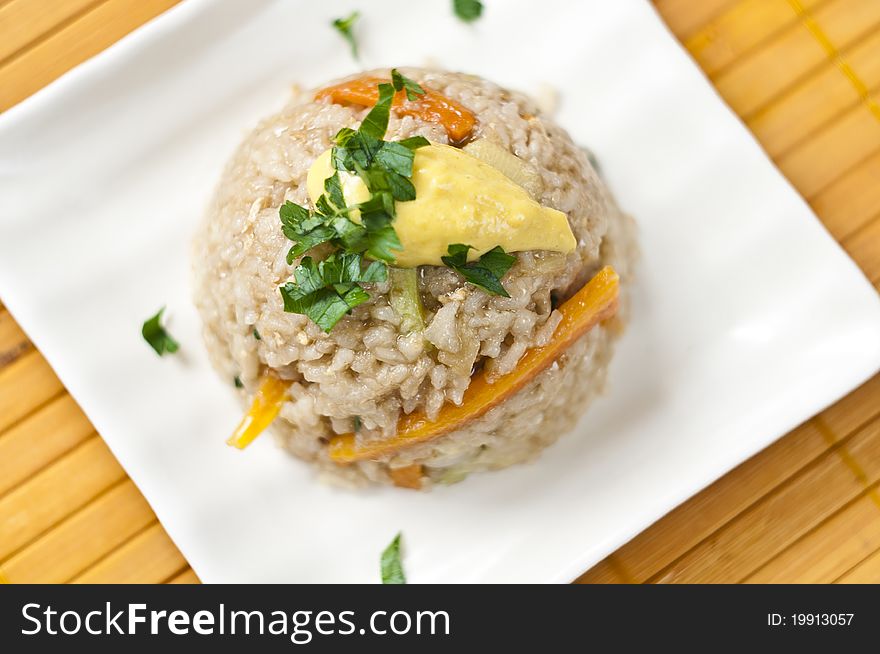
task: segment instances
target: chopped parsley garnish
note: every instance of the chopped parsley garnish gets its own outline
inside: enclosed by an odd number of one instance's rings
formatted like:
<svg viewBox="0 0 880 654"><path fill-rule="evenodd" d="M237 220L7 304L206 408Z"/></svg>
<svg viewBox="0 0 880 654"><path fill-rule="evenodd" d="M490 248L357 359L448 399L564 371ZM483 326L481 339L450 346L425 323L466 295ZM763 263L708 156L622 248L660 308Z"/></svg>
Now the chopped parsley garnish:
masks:
<svg viewBox="0 0 880 654"><path fill-rule="evenodd" d="M253 337L257 340L262 340L262 338L259 332L255 327L252 332Z"/></svg>
<svg viewBox="0 0 880 654"><path fill-rule="evenodd" d="M481 16L483 9L483 4L478 0L453 0L453 9L458 18L465 22L472 22L476 20Z"/></svg>
<svg viewBox="0 0 880 654"><path fill-rule="evenodd" d="M324 180L324 190L312 210L288 201L279 210L283 234L294 243L287 255L288 265L318 245L329 244L336 249L319 263L306 255L293 271L293 279L279 288L285 311L305 315L327 333L342 317L371 298L361 284L383 282L388 278L387 264L393 264L402 245L393 226L396 202L414 201L416 193L412 180L415 150L430 143L421 135L393 142L384 140L395 92L404 91L411 102L426 92L419 84L392 68L391 83L378 83L378 98L357 129L341 128L335 137L330 159L335 172ZM466 281L491 294L509 297L500 280L516 261L498 245L473 262L467 262L467 253L473 247L463 244L450 244L442 262L462 275ZM351 206L346 204L340 172L359 177L369 192L368 200ZM354 211L359 213L358 221L351 219Z"/></svg>
<svg viewBox="0 0 880 654"><path fill-rule="evenodd" d="M330 161L337 172L324 181L324 192L317 200L313 211L286 201L279 210L283 233L294 243L286 256L289 264L316 246L329 242L338 249L326 259L318 263L306 256L294 271L294 279L280 288L286 311L306 315L327 332L350 310L369 299L361 283L380 282L387 280L387 263L395 262L395 253L403 249L392 223L396 215L395 202L415 200L415 189L410 179L413 171L414 150L429 143L424 137L414 137L395 142L384 140L395 90L394 84L382 83L378 85L378 101L365 117L358 129L342 128L335 137ZM358 175L371 195L364 203L346 206L339 171ZM400 86L416 93L422 87L398 74ZM359 222L352 221L351 214L355 209L360 213ZM365 258L374 260L364 270Z"/></svg>
<svg viewBox="0 0 880 654"><path fill-rule="evenodd" d="M401 561L400 545L401 543L401 533L398 533L381 555L381 576L383 584L406 584L406 580Z"/></svg>
<svg viewBox="0 0 880 654"><path fill-rule="evenodd" d="M448 248L448 256L441 257L443 263L463 276L467 282L482 289L491 294L509 297L500 280L512 266L516 259L513 255L507 254L500 245L483 254L478 260L471 262L467 262L467 253L473 247L465 244L450 244Z"/></svg>
<svg viewBox="0 0 880 654"><path fill-rule="evenodd" d="M358 46L353 31L354 26L359 18L359 12L355 11L346 18L338 18L333 21L332 25L339 33L350 45L352 55L354 59L359 59Z"/></svg>
<svg viewBox="0 0 880 654"><path fill-rule="evenodd" d="M374 261L364 268L362 255L352 252L335 252L317 264L311 257L304 257L294 271L295 282L288 282L280 288L285 311L306 315L327 333L337 322L352 309L368 300L369 296L359 283L382 282L387 279L387 267L384 262Z"/></svg>
<svg viewBox="0 0 880 654"><path fill-rule="evenodd" d="M395 68L391 70L392 84L396 92L397 91L406 90L407 99L411 101L417 100L419 95L424 95L425 91L419 84L403 75Z"/></svg>
<svg viewBox="0 0 880 654"><path fill-rule="evenodd" d="M233 380L234 384L235 387L239 389L243 388L244 386L239 376L235 376Z"/></svg>
<svg viewBox="0 0 880 654"><path fill-rule="evenodd" d="M163 307L152 317L143 323L142 330L142 336L151 347L161 356L167 353L175 353L179 348L179 344L170 335L161 324L161 319L166 307Z"/></svg>
<svg viewBox="0 0 880 654"><path fill-rule="evenodd" d="M387 129L394 92L393 85L386 83L380 83L378 86L378 98L377 102L363 120L361 125L357 131L361 134L376 140L382 140Z"/></svg>

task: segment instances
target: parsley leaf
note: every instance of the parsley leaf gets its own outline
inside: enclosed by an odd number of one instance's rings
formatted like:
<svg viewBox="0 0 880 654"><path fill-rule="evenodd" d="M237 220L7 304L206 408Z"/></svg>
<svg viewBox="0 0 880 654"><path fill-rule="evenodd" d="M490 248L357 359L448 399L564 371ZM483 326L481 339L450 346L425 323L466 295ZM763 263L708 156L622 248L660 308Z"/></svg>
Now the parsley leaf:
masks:
<svg viewBox="0 0 880 654"><path fill-rule="evenodd" d="M410 179L392 171L385 172L385 179L389 190L394 200L401 201L413 201L416 197L416 191L414 186Z"/></svg>
<svg viewBox="0 0 880 654"><path fill-rule="evenodd" d="M375 160L386 170L394 172L407 177L412 177L413 168L414 152L408 147L398 142L383 142L375 155Z"/></svg>
<svg viewBox="0 0 880 654"><path fill-rule="evenodd" d="M349 282L364 282L368 283L383 282L387 280L387 268L384 263L377 261L370 263L366 268L362 270L362 257L354 253L335 253L319 263L318 267L325 284L343 284Z"/></svg>
<svg viewBox="0 0 880 654"><path fill-rule="evenodd" d="M503 277L516 261L516 257L505 252L501 246L497 246L482 255L478 261L479 267L487 269L491 273L499 280Z"/></svg>
<svg viewBox="0 0 880 654"><path fill-rule="evenodd" d="M332 212L325 215L348 215L340 178L338 171L324 181L325 196L332 205Z"/></svg>
<svg viewBox="0 0 880 654"><path fill-rule="evenodd" d="M372 136L369 131L374 128L368 127L367 132L363 131L364 123L358 131L348 128L344 128L339 131L334 139L335 143L331 157L335 169L356 172L357 167L367 168L372 165L376 153L383 143L381 139L387 126L387 118L385 119L385 127L379 137ZM375 125L376 130L382 125Z"/></svg>
<svg viewBox="0 0 880 654"><path fill-rule="evenodd" d="M360 207L369 211L376 205L380 206L383 210L393 217L395 213L394 205L392 200L407 201L415 199L415 189L411 181L401 174L389 169L376 166L366 169L359 169L359 175L373 195L367 202L361 203Z"/></svg>
<svg viewBox="0 0 880 654"><path fill-rule="evenodd" d="M332 227L326 226L322 226L291 240L296 240L296 244L289 249L287 256L287 263L292 264L295 259L299 257L307 251L321 244L331 240L336 236L336 232Z"/></svg>
<svg viewBox="0 0 880 654"><path fill-rule="evenodd" d="M367 230L365 238L366 248L365 252L371 257L378 260L391 263L395 261L395 253L402 250L402 245L392 225L392 219L390 215L384 212L377 212L373 213L362 213L362 218Z"/></svg>
<svg viewBox="0 0 880 654"><path fill-rule="evenodd" d="M368 300L370 296L358 284L369 282L381 282L387 280L387 267L383 262L375 261L362 269L362 257L359 253L336 252L317 263L310 257L304 257L294 271L295 282L288 282L279 288L286 312L306 315L327 333L337 322L352 309Z"/></svg>
<svg viewBox="0 0 880 654"><path fill-rule="evenodd" d="M296 237L306 231L314 227L302 224L310 218L310 212L306 209L287 200L280 208L279 213L282 224L282 230L286 237L292 240L296 240Z"/></svg>
<svg viewBox="0 0 880 654"><path fill-rule="evenodd" d="M391 70L392 84L395 91L400 91L406 88L406 98L411 101L417 100L419 95L424 95L425 91L418 83L404 76L395 68Z"/></svg>
<svg viewBox="0 0 880 654"><path fill-rule="evenodd" d="M279 212L282 224L282 230L286 237L294 242L287 255L287 264L292 264L295 259L314 247L326 242L332 242L357 250L357 244L363 240L365 229L348 218L349 210L345 205L338 173L325 180L325 194L320 197L316 204L316 211L313 215L305 208L288 201L282 205Z"/></svg>
<svg viewBox="0 0 880 654"><path fill-rule="evenodd" d="M355 11L346 18L339 18L333 21L332 25L349 44L351 48L351 52L354 59L359 59L358 46L353 31L354 25L359 18L359 12Z"/></svg>
<svg viewBox="0 0 880 654"><path fill-rule="evenodd" d="M406 580L401 561L400 545L401 543L401 533L398 533L381 555L381 576L383 584L406 584Z"/></svg>
<svg viewBox="0 0 880 654"><path fill-rule="evenodd" d="M233 380L234 386L239 389L243 388L244 386L239 376L235 376Z"/></svg>
<svg viewBox="0 0 880 654"><path fill-rule="evenodd" d="M179 345L170 335L161 324L161 319L166 307L162 307L155 315L143 323L142 330L142 336L151 347L161 356L166 353L174 353L179 349Z"/></svg>
<svg viewBox="0 0 880 654"><path fill-rule="evenodd" d="M443 263L463 276L465 280L491 294L509 297L500 280L512 266L515 261L515 257L504 252L500 245L483 254L477 261L467 262L467 253L473 247L465 244L450 244L447 250L449 255L441 257Z"/></svg>
<svg viewBox="0 0 880 654"><path fill-rule="evenodd" d="M431 143L425 137L421 136L413 136L415 137L410 137L397 142L411 150L414 150L420 147L426 146Z"/></svg>
<svg viewBox="0 0 880 654"><path fill-rule="evenodd" d="M256 328L254 328L252 333L254 338L259 341L260 340L262 340L262 338L259 332Z"/></svg>
<svg viewBox="0 0 880 654"><path fill-rule="evenodd" d="M358 133L379 141L383 138L387 129L394 92L394 87L390 84L381 82L378 86L378 99L376 103L364 118L358 130Z"/></svg>
<svg viewBox="0 0 880 654"><path fill-rule="evenodd" d="M458 18L465 22L472 22L476 20L481 16L483 9L483 4L478 0L453 0L453 9Z"/></svg>

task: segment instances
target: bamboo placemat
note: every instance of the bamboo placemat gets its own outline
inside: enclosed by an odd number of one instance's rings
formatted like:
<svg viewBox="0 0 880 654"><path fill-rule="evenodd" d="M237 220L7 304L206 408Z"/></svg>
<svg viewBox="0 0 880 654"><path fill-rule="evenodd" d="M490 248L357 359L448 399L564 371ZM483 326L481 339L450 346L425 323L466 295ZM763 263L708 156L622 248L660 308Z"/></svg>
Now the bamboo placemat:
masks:
<svg viewBox="0 0 880 654"><path fill-rule="evenodd" d="M702 67L708 77L877 288L880 284L880 107L876 99L880 82L880 3L876 0L656 0L655 4L669 26ZM766 582L880 582L880 375L683 504L584 575L581 582ZM195 582L199 581L161 527L150 508L48 366L6 310L0 304L0 582ZM177 0L0 0L0 112L8 108L174 4ZM486 0L491 10L503 10L503 4Z"/></svg>

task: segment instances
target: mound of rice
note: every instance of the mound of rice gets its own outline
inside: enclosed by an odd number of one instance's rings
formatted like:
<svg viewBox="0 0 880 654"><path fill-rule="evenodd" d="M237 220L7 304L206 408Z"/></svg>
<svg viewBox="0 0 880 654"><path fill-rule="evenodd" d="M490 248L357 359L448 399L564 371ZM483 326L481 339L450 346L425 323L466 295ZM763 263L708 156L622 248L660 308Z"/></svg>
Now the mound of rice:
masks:
<svg viewBox="0 0 880 654"><path fill-rule="evenodd" d="M238 376L245 386L239 392L243 406L249 404L267 367L292 383L290 397L272 427L283 447L337 481L391 483L388 469L422 463L425 485L458 481L471 472L496 469L529 460L571 428L591 398L602 389L613 343L623 323L623 315L591 330L519 393L462 429L379 460L339 466L328 458L328 438L358 429L358 439L382 439L394 434L399 415L422 407L432 419L446 402L459 403L476 366L484 366L494 377L512 372L527 349L548 343L561 316L553 308L579 289L602 265L613 265L620 275L624 299L635 253L633 221L620 211L581 148L528 98L475 76L410 68L401 72L472 110L479 120L473 137L489 139L533 166L543 182L537 201L566 213L579 246L574 253L521 252L503 282L511 298L490 295L470 285L448 267L421 266L418 285L428 318L425 333L401 334L399 317L389 304L387 283L369 286L370 298L326 334L305 316L284 312L278 287L290 278L293 268L284 260L291 243L280 231L279 208L286 199L307 207L306 174L316 158L331 146L334 135L344 126L357 127L368 109L313 100L314 91L297 95L281 112L262 121L246 138L226 167L194 245L195 301L202 316L207 347L217 371L231 383ZM419 134L438 144L449 142L442 126L392 114L386 138L393 141ZM389 78L388 69L365 73Z"/></svg>

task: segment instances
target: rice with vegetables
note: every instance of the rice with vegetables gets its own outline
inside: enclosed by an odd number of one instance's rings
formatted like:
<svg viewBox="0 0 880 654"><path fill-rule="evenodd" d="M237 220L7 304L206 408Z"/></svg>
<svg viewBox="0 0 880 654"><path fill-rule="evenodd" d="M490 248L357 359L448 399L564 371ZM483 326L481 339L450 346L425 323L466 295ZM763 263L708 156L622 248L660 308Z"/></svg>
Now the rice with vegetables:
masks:
<svg viewBox="0 0 880 654"><path fill-rule="evenodd" d="M471 75L409 68L394 74L380 69L337 83L329 91L300 93L282 111L258 124L227 165L195 242L196 299L211 360L224 379L239 381L241 402L250 407L248 429L268 421L283 446L334 479L354 483L377 482L417 488L458 481L472 472L496 469L529 460L571 428L590 400L602 389L614 341L621 330L635 249L632 220L620 211L582 149L528 98ZM620 294L561 350L555 342L579 318L572 298L608 265L620 276ZM510 206L522 207L549 222L538 229L512 219L474 228L472 219ZM385 117L378 110L384 101L388 123L379 141L406 145L374 146L389 154L358 159L377 140L367 132ZM460 204L476 212L458 226L448 212ZM451 176L427 181L428 170Z"/></svg>

